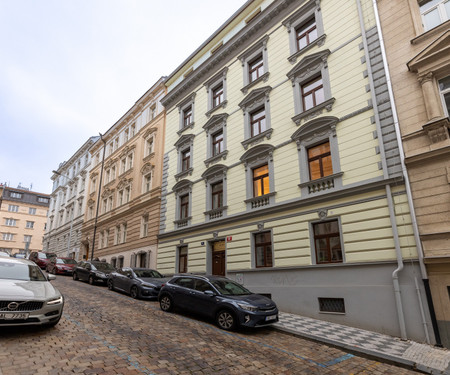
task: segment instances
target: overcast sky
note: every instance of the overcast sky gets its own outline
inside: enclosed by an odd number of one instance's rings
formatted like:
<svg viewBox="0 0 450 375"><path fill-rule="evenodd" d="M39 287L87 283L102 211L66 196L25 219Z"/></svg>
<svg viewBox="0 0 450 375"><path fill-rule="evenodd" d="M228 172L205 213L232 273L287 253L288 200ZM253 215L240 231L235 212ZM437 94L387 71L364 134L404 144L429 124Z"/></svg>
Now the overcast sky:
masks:
<svg viewBox="0 0 450 375"><path fill-rule="evenodd" d="M90 137L107 131L161 76L167 76L232 15L246 0L0 0L0 182L13 187L21 186L37 192L50 194L52 188L51 175L61 162L68 160Z"/></svg>

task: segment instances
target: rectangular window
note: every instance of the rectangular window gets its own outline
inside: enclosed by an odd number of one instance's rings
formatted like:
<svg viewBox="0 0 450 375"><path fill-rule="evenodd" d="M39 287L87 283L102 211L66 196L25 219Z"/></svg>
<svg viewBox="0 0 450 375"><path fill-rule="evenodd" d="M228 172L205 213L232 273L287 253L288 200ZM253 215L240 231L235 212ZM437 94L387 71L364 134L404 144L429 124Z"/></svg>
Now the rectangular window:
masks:
<svg viewBox="0 0 450 375"><path fill-rule="evenodd" d="M122 225L122 243L125 243L126 242L127 234L127 225L126 223Z"/></svg>
<svg viewBox="0 0 450 375"><path fill-rule="evenodd" d="M131 155L128 155L127 160L128 158L128 169L131 169L133 166L133 154L129 154Z"/></svg>
<svg viewBox="0 0 450 375"><path fill-rule="evenodd" d="M17 192L10 192L10 197L13 198L22 198L22 194Z"/></svg>
<svg viewBox="0 0 450 375"><path fill-rule="evenodd" d="M119 206L123 204L124 202L124 191L122 190L120 190L118 194L118 204Z"/></svg>
<svg viewBox="0 0 450 375"><path fill-rule="evenodd" d="M144 192L149 192L151 189L151 173L148 173L148 174L144 176Z"/></svg>
<svg viewBox="0 0 450 375"><path fill-rule="evenodd" d="M2 238L3 240L8 241L12 241L14 237L15 236L11 233L3 233Z"/></svg>
<svg viewBox="0 0 450 375"><path fill-rule="evenodd" d="M5 225L8 226L16 226L16 219L8 218L7 220L6 218Z"/></svg>
<svg viewBox="0 0 450 375"><path fill-rule="evenodd" d="M183 111L183 126L186 127L190 126L193 121L193 119L192 106L187 106Z"/></svg>
<svg viewBox="0 0 450 375"><path fill-rule="evenodd" d="M331 153L330 150L330 142L325 142L325 143L312 147L308 149L308 160L310 176L310 179L313 180L328 176L333 174Z"/></svg>
<svg viewBox="0 0 450 375"><path fill-rule="evenodd" d="M344 299L342 298L318 298L319 304L319 308L320 312L341 313L345 313L345 308Z"/></svg>
<svg viewBox="0 0 450 375"><path fill-rule="evenodd" d="M343 259L341 246L339 224L337 219L332 221L322 222L313 224L314 239L314 243L316 255L316 264L331 263L342 263Z"/></svg>
<svg viewBox="0 0 450 375"><path fill-rule="evenodd" d="M113 199L111 195L108 199L108 211L111 211L113 207Z"/></svg>
<svg viewBox="0 0 450 375"><path fill-rule="evenodd" d="M130 187L126 187L125 190L124 195L124 199L125 203L128 203L130 200L130 191L131 191Z"/></svg>
<svg viewBox="0 0 450 375"><path fill-rule="evenodd" d="M187 256L188 254L187 249L188 251L187 246L183 246L178 249L178 259L179 257L178 271L180 273L187 273Z"/></svg>
<svg viewBox="0 0 450 375"><path fill-rule="evenodd" d="M180 219L185 219L189 217L189 195L185 195L181 197L180 198Z"/></svg>
<svg viewBox="0 0 450 375"><path fill-rule="evenodd" d="M181 170L182 172L187 171L190 167L190 149L188 149L182 152L182 161Z"/></svg>
<svg viewBox="0 0 450 375"><path fill-rule="evenodd" d="M130 128L130 137L134 137L136 128L135 125L136 124L132 124Z"/></svg>
<svg viewBox="0 0 450 375"><path fill-rule="evenodd" d="M211 156L215 156L218 155L224 151L223 147L224 143L223 135L223 131L222 130L216 133L217 134L212 135L212 147L213 155Z"/></svg>
<svg viewBox="0 0 450 375"><path fill-rule="evenodd" d="M267 231L269 232L265 232L254 234L255 252L255 263L256 267L273 267L272 253L271 232Z"/></svg>
<svg viewBox="0 0 450 375"><path fill-rule="evenodd" d="M121 161L121 173L124 173L126 170L126 158L123 158Z"/></svg>
<svg viewBox="0 0 450 375"><path fill-rule="evenodd" d="M253 169L253 196L256 197L264 195L269 193L270 192L269 183L269 173L268 166L267 164L260 167Z"/></svg>
<svg viewBox="0 0 450 375"><path fill-rule="evenodd" d="M212 202L212 209L216 209L224 207L223 206L223 182L219 182L212 185L211 184Z"/></svg>
<svg viewBox="0 0 450 375"><path fill-rule="evenodd" d="M153 153L153 147L154 141L153 143L153 138L149 138L151 139L147 139L146 144L146 156L151 155L149 154Z"/></svg>
<svg viewBox="0 0 450 375"><path fill-rule="evenodd" d="M262 53L248 63L249 80L249 84L250 83L256 80L264 74L264 64L263 57Z"/></svg>
<svg viewBox="0 0 450 375"><path fill-rule="evenodd" d="M30 206L29 210L29 214L31 215L35 215L36 213L36 208L31 208Z"/></svg>
<svg viewBox="0 0 450 375"><path fill-rule="evenodd" d="M147 214L142 217L142 237L147 237L148 235L149 217L149 215Z"/></svg>
<svg viewBox="0 0 450 375"><path fill-rule="evenodd" d="M215 87L212 91L212 107L214 108L220 105L224 100L224 91L222 82L219 86Z"/></svg>
<svg viewBox="0 0 450 375"><path fill-rule="evenodd" d="M310 44L317 39L318 35L316 22L314 18L296 28L297 49L300 50L304 48Z"/></svg>
<svg viewBox="0 0 450 375"><path fill-rule="evenodd" d="M17 205L9 205L8 207L8 211L11 212L18 212L19 206Z"/></svg>
<svg viewBox="0 0 450 375"><path fill-rule="evenodd" d="M325 101L324 91L322 77L313 79L312 81L307 82L301 86L301 92L303 103L303 110L305 111L312 108L321 103Z"/></svg>
<svg viewBox="0 0 450 375"><path fill-rule="evenodd" d="M34 227L34 222L32 221L27 221L26 224L26 228L31 229L35 228Z"/></svg>
<svg viewBox="0 0 450 375"><path fill-rule="evenodd" d="M445 116L448 117L450 116L450 76L447 77L439 81L439 89L443 106ZM450 4L450 0L449 1L448 3Z"/></svg>
<svg viewBox="0 0 450 375"><path fill-rule="evenodd" d="M104 199L103 202L103 213L106 213L107 211L107 199Z"/></svg>
<svg viewBox="0 0 450 375"><path fill-rule="evenodd" d="M121 226L119 225L116 226L116 230L115 243L116 245L120 243L121 237Z"/></svg>
<svg viewBox="0 0 450 375"><path fill-rule="evenodd" d="M42 197L38 197L38 202L43 203L49 203L49 198Z"/></svg>
<svg viewBox="0 0 450 375"><path fill-rule="evenodd" d="M265 109L261 108L251 113L250 114L251 138L252 137L253 137L260 134L266 130L266 122Z"/></svg>
<svg viewBox="0 0 450 375"><path fill-rule="evenodd" d="M426 31L431 29L445 22L450 19L450 0L421 0L419 2L421 15L423 20L424 28Z"/></svg>

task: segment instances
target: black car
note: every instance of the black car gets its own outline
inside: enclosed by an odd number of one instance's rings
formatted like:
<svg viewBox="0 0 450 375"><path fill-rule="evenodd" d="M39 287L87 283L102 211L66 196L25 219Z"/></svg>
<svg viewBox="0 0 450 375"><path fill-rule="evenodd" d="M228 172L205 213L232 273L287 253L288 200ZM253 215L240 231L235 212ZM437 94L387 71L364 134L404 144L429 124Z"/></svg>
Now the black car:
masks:
<svg viewBox="0 0 450 375"><path fill-rule="evenodd" d="M128 294L133 298L157 298L162 284L168 280L163 278L163 276L158 271L147 268L121 268L110 274L107 283L109 290L116 290L124 292Z"/></svg>
<svg viewBox="0 0 450 375"><path fill-rule="evenodd" d="M101 283L106 284L110 273L116 270L108 263L100 261L80 261L77 266L73 270L73 280L80 280L90 282L88 283L92 285L98 282Z"/></svg>
<svg viewBox="0 0 450 375"><path fill-rule="evenodd" d="M170 311L176 308L206 316L215 320L219 327L226 330L232 330L238 326L251 327L264 326L278 321L278 309L275 303L268 297L253 293L238 283L224 277L214 276L177 275L162 286L158 297L162 311Z"/></svg>

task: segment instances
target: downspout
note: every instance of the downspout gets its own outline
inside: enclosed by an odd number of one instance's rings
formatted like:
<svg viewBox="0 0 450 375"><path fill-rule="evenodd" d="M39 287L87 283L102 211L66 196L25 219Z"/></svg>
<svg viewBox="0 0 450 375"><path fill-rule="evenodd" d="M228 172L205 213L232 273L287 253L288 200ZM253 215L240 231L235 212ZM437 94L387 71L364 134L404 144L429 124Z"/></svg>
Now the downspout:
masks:
<svg viewBox="0 0 450 375"><path fill-rule="evenodd" d="M393 235L397 261L397 267L393 272L392 276L394 292L401 338L405 341L407 338L406 327L399 280L398 275L404 268L396 221L394 207L390 185L386 183L386 193L388 201L390 219L393 230ZM360 0L356 0L364 49L366 63L373 106L378 137L382 137L382 133L374 86L372 69L370 63L370 58L368 50L367 40L361 4ZM382 140L379 143L380 148L381 160L384 178L388 178L388 171L384 147Z"/></svg>
<svg viewBox="0 0 450 375"><path fill-rule="evenodd" d="M389 96L394 122L395 131L399 150L402 172L404 177L408 203L412 222L413 232L417 248L419 264L421 274L424 284L428 302L430 306L430 312L433 324L433 328L437 344L441 346L440 338L438 330L433 306L429 289L428 277L426 268L424 263L424 259L422 244L420 238L412 196L409 178L406 167L404 152L396 107L393 93L392 84L390 76L383 36L381 30L381 25L376 0L372 0L377 29L382 56ZM417 280L415 276L415 283L423 325L427 343L430 344L430 339L424 309L422 298Z"/></svg>

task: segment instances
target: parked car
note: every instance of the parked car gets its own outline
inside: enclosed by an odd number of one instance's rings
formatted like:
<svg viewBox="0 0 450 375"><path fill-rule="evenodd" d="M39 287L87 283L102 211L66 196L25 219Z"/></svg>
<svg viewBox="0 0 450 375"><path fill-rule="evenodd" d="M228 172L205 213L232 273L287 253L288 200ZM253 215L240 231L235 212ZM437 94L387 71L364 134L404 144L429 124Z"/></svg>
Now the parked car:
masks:
<svg viewBox="0 0 450 375"><path fill-rule="evenodd" d="M81 261L74 267L73 272L73 280L80 280L90 282L88 283L92 285L96 283L102 283L106 285L109 275L112 272L116 269L108 263L100 261Z"/></svg>
<svg viewBox="0 0 450 375"><path fill-rule="evenodd" d="M215 320L216 324L223 330L232 330L239 326L254 327L267 325L278 321L278 309L275 303L268 297L253 293L238 283L224 277L216 276L177 275L162 286L158 297L162 311L171 311L176 308L204 315Z"/></svg>
<svg viewBox="0 0 450 375"><path fill-rule="evenodd" d="M124 292L128 294L133 298L157 298L160 290L163 283L169 280L157 271L149 268L120 268L110 274L107 283L109 290L116 290Z"/></svg>
<svg viewBox="0 0 450 375"><path fill-rule="evenodd" d="M0 251L0 257L10 257L10 255L6 252Z"/></svg>
<svg viewBox="0 0 450 375"><path fill-rule="evenodd" d="M54 257L49 260L49 261L46 268L47 272L54 274L68 275L72 275L74 267L78 264L75 260L71 258Z"/></svg>
<svg viewBox="0 0 450 375"><path fill-rule="evenodd" d="M22 253L17 253L13 254L13 257L23 259L27 258L26 257L26 255Z"/></svg>
<svg viewBox="0 0 450 375"><path fill-rule="evenodd" d="M49 281L55 279L55 275L50 275L46 276L34 262L26 259L17 259L13 257L2 257L0 260L0 326L38 325L55 326L59 321L63 311L64 300L62 295Z"/></svg>
<svg viewBox="0 0 450 375"><path fill-rule="evenodd" d="M45 270L50 259L57 256L55 253L34 251L30 253L29 259L37 264L41 269Z"/></svg>

